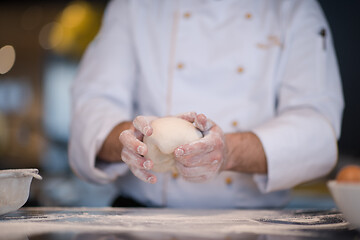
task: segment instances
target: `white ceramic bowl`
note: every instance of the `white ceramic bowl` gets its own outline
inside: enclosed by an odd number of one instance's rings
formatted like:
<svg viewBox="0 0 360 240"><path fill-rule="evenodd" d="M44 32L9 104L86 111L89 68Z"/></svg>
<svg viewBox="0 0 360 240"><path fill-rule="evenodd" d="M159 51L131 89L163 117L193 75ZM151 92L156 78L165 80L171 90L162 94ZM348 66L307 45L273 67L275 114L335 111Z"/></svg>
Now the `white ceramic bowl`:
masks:
<svg viewBox="0 0 360 240"><path fill-rule="evenodd" d="M30 186L33 177L39 179L43 179L38 173L38 169L10 169L8 170L0 170L0 215L15 211L24 205L28 199L29 196Z"/></svg>
<svg viewBox="0 0 360 240"><path fill-rule="evenodd" d="M343 213L345 218L355 227L360 230L360 183L340 183L334 180L328 182L328 186L338 208Z"/></svg>

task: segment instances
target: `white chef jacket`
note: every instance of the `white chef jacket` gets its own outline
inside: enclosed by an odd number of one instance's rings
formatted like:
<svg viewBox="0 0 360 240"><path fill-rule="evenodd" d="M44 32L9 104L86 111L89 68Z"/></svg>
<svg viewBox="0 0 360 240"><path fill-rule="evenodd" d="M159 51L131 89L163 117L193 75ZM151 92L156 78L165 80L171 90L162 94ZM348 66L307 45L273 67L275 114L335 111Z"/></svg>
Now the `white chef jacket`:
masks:
<svg viewBox="0 0 360 240"><path fill-rule="evenodd" d="M69 156L72 169L81 177L92 182L103 183L115 182L118 186L119 193L149 206L196 208L275 207L284 205L288 199L288 190L296 185L326 175L334 166L337 159L337 140L339 136L343 106L342 88L330 31L323 13L317 2L308 0L241 0L214 1L210 0L177 0L171 1L115 0L110 3L105 13L102 28L84 56L72 89L73 105ZM203 183L191 183L167 173L157 174L158 183L151 184L140 181L130 172L124 163L108 163L96 161L96 154L112 128L120 122L132 120L136 115L149 115L162 116L178 114L189 111L203 113L218 124L225 133L251 131L259 137L265 150L268 167L268 174L248 174L226 171L221 173L213 180Z"/></svg>

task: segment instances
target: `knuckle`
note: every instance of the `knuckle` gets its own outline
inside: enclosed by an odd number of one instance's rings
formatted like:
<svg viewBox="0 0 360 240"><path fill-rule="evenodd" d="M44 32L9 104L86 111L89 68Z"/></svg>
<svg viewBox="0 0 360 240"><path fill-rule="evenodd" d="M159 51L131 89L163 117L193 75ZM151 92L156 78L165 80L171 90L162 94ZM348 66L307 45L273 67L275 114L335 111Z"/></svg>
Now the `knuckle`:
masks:
<svg viewBox="0 0 360 240"><path fill-rule="evenodd" d="M143 163L144 165L144 161L145 161L143 157L135 155L133 160L134 164L137 168L144 169L145 169Z"/></svg>
<svg viewBox="0 0 360 240"><path fill-rule="evenodd" d="M121 132L119 136L119 140L122 142L126 140L125 139L129 136L130 132L129 130L125 130Z"/></svg>
<svg viewBox="0 0 360 240"><path fill-rule="evenodd" d="M182 163L183 161L184 166L187 166L188 167L193 165L193 162L191 158L189 157L184 157Z"/></svg>
<svg viewBox="0 0 360 240"><path fill-rule="evenodd" d="M128 165L130 165L137 168L143 168L142 164L143 162L143 158L137 154L125 148L121 153L121 157L124 162Z"/></svg>
<svg viewBox="0 0 360 240"><path fill-rule="evenodd" d="M189 145L193 147L189 149L188 152L194 151L197 150L199 152L201 152L205 150L208 144L207 143L205 140L200 140L198 141L191 145Z"/></svg>
<svg viewBox="0 0 360 240"><path fill-rule="evenodd" d="M179 172L182 177L187 178L192 176L191 172L190 172L188 167L182 166L178 166L178 168Z"/></svg>
<svg viewBox="0 0 360 240"><path fill-rule="evenodd" d="M140 130L143 120L144 122L144 117L142 116L138 116L133 120L133 124L134 128Z"/></svg>
<svg viewBox="0 0 360 240"><path fill-rule="evenodd" d="M141 122L144 117L142 116L136 116L134 120L132 121L135 122Z"/></svg>
<svg viewBox="0 0 360 240"><path fill-rule="evenodd" d="M199 161L195 158L192 156L185 156L184 158L183 156L182 162L184 166L189 167L193 167L198 165L199 163Z"/></svg>

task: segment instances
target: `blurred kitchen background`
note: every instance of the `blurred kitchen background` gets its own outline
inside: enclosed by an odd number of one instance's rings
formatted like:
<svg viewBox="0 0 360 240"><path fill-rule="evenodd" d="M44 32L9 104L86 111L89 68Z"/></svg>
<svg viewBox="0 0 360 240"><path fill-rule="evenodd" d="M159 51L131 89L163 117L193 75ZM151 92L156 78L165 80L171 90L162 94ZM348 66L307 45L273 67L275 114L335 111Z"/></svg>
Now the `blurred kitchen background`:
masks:
<svg viewBox="0 0 360 240"><path fill-rule="evenodd" d="M69 89L77 69L79 61L86 47L96 34L101 24L102 15L107 2L100 0L87 1L83 0L71 1L60 0L46 1L16 1L2 0L0 4L0 169L17 168L38 168L44 179L41 181L33 180L30 198L26 206L109 206L117 191L110 185L93 185L78 179L70 170L67 157L67 147L69 135L70 107ZM342 134L339 144L339 163L330 175L325 178L296 187L289 207L311 207L325 208L334 206L325 184L328 179L333 178L338 170L344 165L354 163L360 165L360 0L337 1L321 0L321 4L331 27L341 72L346 104L343 121Z"/></svg>

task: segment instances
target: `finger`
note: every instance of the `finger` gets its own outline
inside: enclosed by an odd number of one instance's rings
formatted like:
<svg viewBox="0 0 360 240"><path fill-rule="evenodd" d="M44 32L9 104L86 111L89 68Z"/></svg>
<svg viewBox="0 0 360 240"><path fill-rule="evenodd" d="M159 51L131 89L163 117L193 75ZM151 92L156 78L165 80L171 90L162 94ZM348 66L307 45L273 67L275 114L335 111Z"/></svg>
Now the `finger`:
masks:
<svg viewBox="0 0 360 240"><path fill-rule="evenodd" d="M195 178L201 176L208 175L210 174L211 175L216 173L219 167L220 166L214 165L209 165L194 167L187 167L179 163L177 163L176 166L181 176L185 178Z"/></svg>
<svg viewBox="0 0 360 240"><path fill-rule="evenodd" d="M133 123L134 127L138 130L144 135L149 136L151 135L153 130L151 126L151 121L155 119L155 117L149 116L138 116L134 119Z"/></svg>
<svg viewBox="0 0 360 240"><path fill-rule="evenodd" d="M143 141L144 135L138 130L134 128L132 129L134 134L134 135L139 141Z"/></svg>
<svg viewBox="0 0 360 240"><path fill-rule="evenodd" d="M199 130L204 132L209 130L215 125L214 122L209 119L203 114L198 114L195 118L194 124Z"/></svg>
<svg viewBox="0 0 360 240"><path fill-rule="evenodd" d="M133 166L129 166L130 169L133 174L141 180L148 183L152 183L153 184L157 182L157 180L156 176L152 174L145 170L137 168Z"/></svg>
<svg viewBox="0 0 360 240"><path fill-rule="evenodd" d="M194 183L201 183L206 181L210 179L212 177L206 176L208 175L204 175L202 176L192 177L188 177L184 178L186 181Z"/></svg>
<svg viewBox="0 0 360 240"><path fill-rule="evenodd" d="M214 151L215 147L215 144L211 143L214 141L212 140L206 140L205 138L201 138L200 140L192 142L192 143L182 145L176 148L174 152L176 158L180 159L181 157L188 156L192 157L193 156L201 154L205 154Z"/></svg>
<svg viewBox="0 0 360 240"><path fill-rule="evenodd" d="M225 143L224 143L221 132L211 130L209 134L198 140L191 143L182 145L178 147L174 150L175 157L179 158L180 157L190 155L196 155L205 153L209 153L210 152L215 150L213 149L221 149L223 148ZM214 128L218 128L217 126Z"/></svg>
<svg viewBox="0 0 360 240"><path fill-rule="evenodd" d="M208 165L214 165L219 164L222 158L222 155L220 151L214 151L207 154L201 154L193 156L186 156L178 158L175 158L176 161L187 167L194 167Z"/></svg>
<svg viewBox="0 0 360 240"><path fill-rule="evenodd" d="M194 122L197 114L195 113L197 112L186 112L188 113L183 113L175 116L182 119L183 119L192 123Z"/></svg>
<svg viewBox="0 0 360 240"><path fill-rule="evenodd" d="M121 153L121 157L124 162L129 165L136 167L140 169L150 170L153 166L154 164L152 163L154 162L149 159L147 159L133 152L126 148L124 148Z"/></svg>
<svg viewBox="0 0 360 240"><path fill-rule="evenodd" d="M135 137L135 135L134 131L130 130L126 130L120 133L119 139L125 149L126 148L131 149L132 151L141 155L145 155L147 152L147 148L146 144L145 144Z"/></svg>

